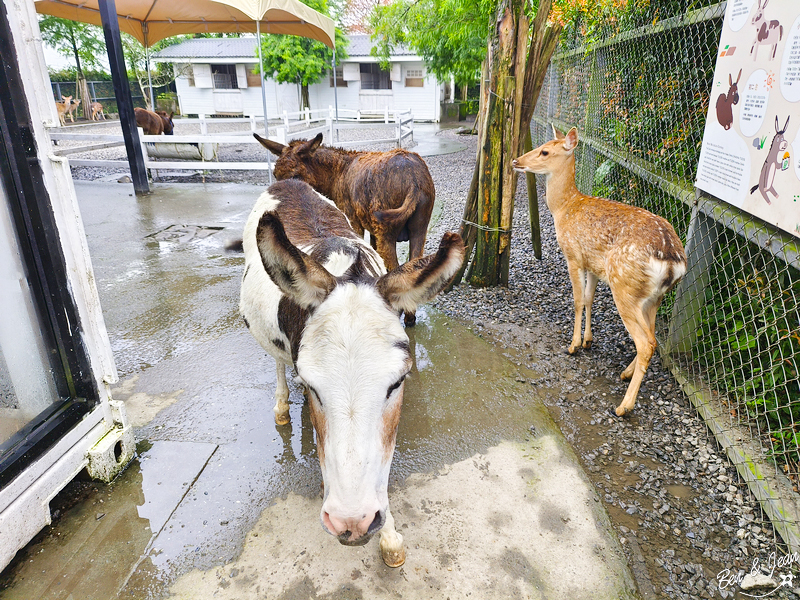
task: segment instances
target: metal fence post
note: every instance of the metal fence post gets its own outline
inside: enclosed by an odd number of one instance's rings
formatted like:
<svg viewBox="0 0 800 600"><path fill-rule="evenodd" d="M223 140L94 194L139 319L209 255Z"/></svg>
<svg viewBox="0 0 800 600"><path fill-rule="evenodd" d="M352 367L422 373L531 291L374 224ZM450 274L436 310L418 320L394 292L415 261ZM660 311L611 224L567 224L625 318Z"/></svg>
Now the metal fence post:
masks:
<svg viewBox="0 0 800 600"><path fill-rule="evenodd" d="M705 302L705 291L710 278L710 268L713 263L720 231L719 225L695 206L692 213L686 245L687 263L687 273L677 289L665 349L666 353L677 352L690 352L697 338L698 322L701 310Z"/></svg>
<svg viewBox="0 0 800 600"><path fill-rule="evenodd" d="M99 8L112 76L119 115L131 172L131 177L136 195L147 194L150 190L138 133L136 126L135 117L121 41L118 19L114 0L99 0Z"/></svg>

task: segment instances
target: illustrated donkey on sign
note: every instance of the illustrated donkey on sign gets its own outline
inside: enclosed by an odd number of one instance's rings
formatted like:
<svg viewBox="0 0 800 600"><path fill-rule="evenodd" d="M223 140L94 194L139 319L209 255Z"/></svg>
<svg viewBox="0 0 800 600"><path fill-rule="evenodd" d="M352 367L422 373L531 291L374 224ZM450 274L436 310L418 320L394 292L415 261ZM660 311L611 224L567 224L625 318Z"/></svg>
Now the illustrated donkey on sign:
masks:
<svg viewBox="0 0 800 600"><path fill-rule="evenodd" d="M758 189L767 203L772 204L767 193L771 193L776 199L779 195L774 186L775 177L777 170L781 168L781 154L787 150L788 143L784 135L789 123L790 117L788 117L782 130L779 126L779 121L776 114L775 123L776 134L773 139L765 161L762 167L759 178L758 184L751 188L750 193L752 194Z"/></svg>
<svg viewBox="0 0 800 600"><path fill-rule="evenodd" d="M733 75L729 74L729 80L730 86L727 94L720 94L716 102L716 110L718 122L725 130L729 130L733 122L733 106L739 103L738 84L742 74L741 68L735 82L731 79Z"/></svg>
<svg viewBox="0 0 800 600"><path fill-rule="evenodd" d="M783 31L783 27L778 20L774 20L766 21L763 13L769 1L765 0L762 7L761 0L758 0L758 7L754 15L751 20L751 24L756 27L756 35L750 52L754 61L757 59L758 46L763 45L768 46L772 46L772 51L768 60L773 60L776 54L778 44L782 39Z"/></svg>

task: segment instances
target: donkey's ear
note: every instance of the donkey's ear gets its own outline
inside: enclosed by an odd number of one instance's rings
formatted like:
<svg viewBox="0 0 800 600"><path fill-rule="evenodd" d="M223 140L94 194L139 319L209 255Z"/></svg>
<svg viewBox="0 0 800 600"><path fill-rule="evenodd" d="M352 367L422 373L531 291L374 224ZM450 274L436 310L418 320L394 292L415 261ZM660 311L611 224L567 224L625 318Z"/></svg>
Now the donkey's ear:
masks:
<svg viewBox="0 0 800 600"><path fill-rule="evenodd" d="M277 156L281 155L285 147L284 145L262 137L255 133L252 135L266 148L271 152Z"/></svg>
<svg viewBox="0 0 800 600"><path fill-rule="evenodd" d="M442 238L438 251L434 254L415 259L396 268L379 279L375 287L391 307L398 311L414 312L418 305L429 301L445 288L462 265L465 251L464 244L460 236L452 232L447 232Z"/></svg>
<svg viewBox="0 0 800 600"><path fill-rule="evenodd" d="M274 213L266 212L262 216L257 227L256 236L257 244L263 265L267 273L279 289L297 304L306 310L320 305L335 286L336 282L333 276L324 269L318 262L295 247L287 237L282 223Z"/></svg>
<svg viewBox="0 0 800 600"><path fill-rule="evenodd" d="M578 143L578 133L576 127L572 127L567 134L564 140L564 146L565 150L569 151L574 150Z"/></svg>
<svg viewBox="0 0 800 600"><path fill-rule="evenodd" d="M564 139L564 133L557 129L555 125L551 123L551 126L553 135L553 139Z"/></svg>
<svg viewBox="0 0 800 600"><path fill-rule="evenodd" d="M313 139L309 141L302 145L298 151L299 154L304 154L309 155L313 153L320 146L323 139L323 133L318 133Z"/></svg>

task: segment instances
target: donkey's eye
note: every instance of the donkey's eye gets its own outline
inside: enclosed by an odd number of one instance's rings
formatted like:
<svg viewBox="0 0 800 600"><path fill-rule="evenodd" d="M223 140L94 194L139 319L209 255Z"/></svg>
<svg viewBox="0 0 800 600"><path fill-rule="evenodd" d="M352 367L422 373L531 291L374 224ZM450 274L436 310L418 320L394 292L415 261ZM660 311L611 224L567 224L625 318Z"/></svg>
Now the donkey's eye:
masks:
<svg viewBox="0 0 800 600"><path fill-rule="evenodd" d="M401 377L401 378L388 388L386 396L387 401L389 399L393 392L399 388L403 382L407 374L406 374Z"/></svg>
<svg viewBox="0 0 800 600"><path fill-rule="evenodd" d="M314 388L309 385L308 384L308 389L312 395L316 398L319 403L322 404L322 402L320 396Z"/></svg>

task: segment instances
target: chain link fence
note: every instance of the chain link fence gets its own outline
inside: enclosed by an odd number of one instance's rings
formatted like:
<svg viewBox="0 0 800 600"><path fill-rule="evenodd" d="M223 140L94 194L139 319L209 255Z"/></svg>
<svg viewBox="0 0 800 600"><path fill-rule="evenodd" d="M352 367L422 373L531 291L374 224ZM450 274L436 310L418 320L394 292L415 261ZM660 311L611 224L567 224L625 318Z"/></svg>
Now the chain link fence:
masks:
<svg viewBox="0 0 800 600"><path fill-rule="evenodd" d="M643 207L670 220L686 247L690 265L686 277L661 306L657 333L663 361L668 364L690 399L753 492L777 532L792 551L800 550L800 387L800 240L728 205L696 192L694 185L726 2L650 1L644 9L623 16L594 38L604 41L586 44L585 31L566 31L562 45L554 57L531 124L534 147L552 138L551 123L563 131L577 125L581 142L578 150L577 183L581 191Z"/></svg>

